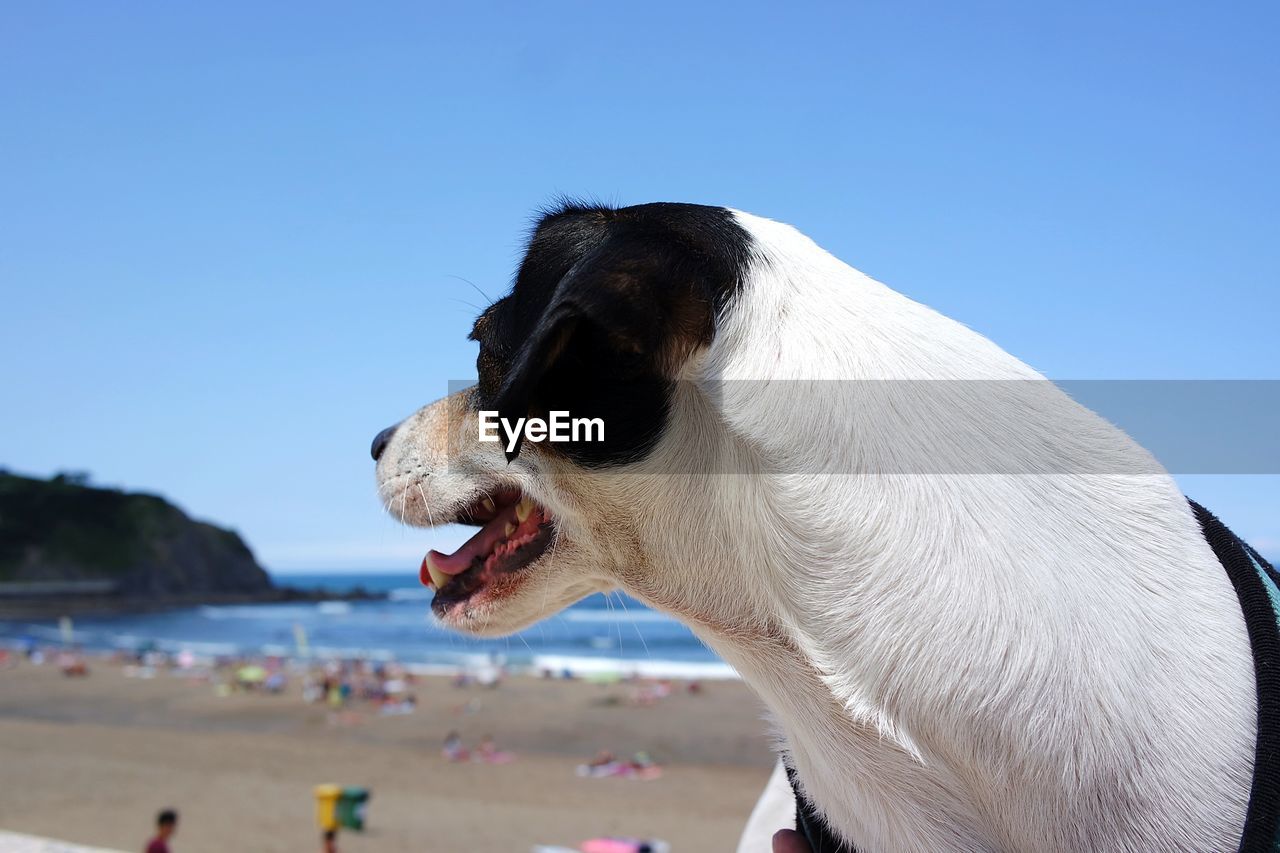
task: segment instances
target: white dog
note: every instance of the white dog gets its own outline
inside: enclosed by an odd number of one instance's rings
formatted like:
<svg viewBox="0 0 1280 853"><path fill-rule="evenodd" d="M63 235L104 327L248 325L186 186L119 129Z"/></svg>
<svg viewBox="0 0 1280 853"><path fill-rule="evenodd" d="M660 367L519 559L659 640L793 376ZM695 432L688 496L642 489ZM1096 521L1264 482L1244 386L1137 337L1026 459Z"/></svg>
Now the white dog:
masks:
<svg viewBox="0 0 1280 853"><path fill-rule="evenodd" d="M568 205L543 217L510 292L481 314L471 337L480 343L478 386L434 402L378 437L374 446L380 492L389 511L410 525L464 522L481 528L456 554L428 553L421 577L438 589L432 607L441 622L469 634L495 636L519 630L592 593L618 588L682 620L741 675L768 706L799 792L836 841L860 851L1228 851L1240 846L1253 783L1258 705L1250 638L1237 594L1178 487L1145 451L985 338L846 266L789 226L721 208L657 203L622 209ZM477 425L481 410L510 420L558 410L603 420L604 441L481 442Z"/></svg>

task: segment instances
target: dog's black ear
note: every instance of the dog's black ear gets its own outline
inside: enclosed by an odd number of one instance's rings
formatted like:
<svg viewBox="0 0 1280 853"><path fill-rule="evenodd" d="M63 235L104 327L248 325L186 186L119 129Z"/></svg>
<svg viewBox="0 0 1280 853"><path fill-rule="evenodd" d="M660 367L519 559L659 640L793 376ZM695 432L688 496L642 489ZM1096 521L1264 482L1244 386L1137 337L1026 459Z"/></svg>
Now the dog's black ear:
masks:
<svg viewBox="0 0 1280 853"><path fill-rule="evenodd" d="M690 282L659 253L635 251L636 247L606 243L573 266L555 285L553 293L542 309L518 304L523 296L528 302L543 294L522 293L518 284L513 309L536 321L513 357L492 403L499 416L510 421L555 409L568 411L573 415L606 417L606 430L619 439L630 438L621 432L640 422L632 411L646 399L652 400L654 388L663 382L662 359L672 352L675 337L684 333L689 323L673 322L686 312L673 308L673 302L686 302ZM506 454L509 462L519 455L524 433Z"/></svg>
<svg viewBox="0 0 1280 853"><path fill-rule="evenodd" d="M639 459L664 430L674 379L690 354L713 339L716 317L738 287L754 257L751 239L730 210L696 205L657 203L619 209L570 204L545 216L535 230L511 293L485 312L472 336L482 344L478 364L481 398L507 422L556 410L605 422L605 441L557 442L556 450L581 465L616 465ZM507 455L509 461L519 454L519 443Z"/></svg>
<svg viewBox="0 0 1280 853"><path fill-rule="evenodd" d="M527 416L531 412L535 392L546 372L565 351L582 317L578 308L570 303L566 303L543 315L531 336L520 349L493 403L499 417L513 421ZM516 436L514 448L504 451L508 462L519 456L524 436L522 431Z"/></svg>

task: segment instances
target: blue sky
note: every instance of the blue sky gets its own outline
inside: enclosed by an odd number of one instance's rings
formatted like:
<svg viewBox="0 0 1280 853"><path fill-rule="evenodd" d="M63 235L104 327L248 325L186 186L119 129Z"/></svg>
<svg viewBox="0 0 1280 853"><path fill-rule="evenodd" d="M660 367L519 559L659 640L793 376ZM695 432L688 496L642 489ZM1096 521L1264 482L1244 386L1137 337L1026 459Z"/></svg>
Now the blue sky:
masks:
<svg viewBox="0 0 1280 853"><path fill-rule="evenodd" d="M271 569L400 568L411 574L435 535L400 528L376 504L367 447L373 434L473 374L474 346L463 339L482 298L463 278L495 297L506 289L533 209L564 192L626 204L669 199L724 204L793 223L848 262L979 330L1053 378L1279 378L1280 58L1274 48L1280 16L1276 3L846 4L817 5L652 3L423 4L220 4L14 2L0 6L0 377L0 465L32 473L86 468L101 482L163 492L197 515L238 527ZM1270 553L1280 555L1280 477L1184 477L1185 488Z"/></svg>

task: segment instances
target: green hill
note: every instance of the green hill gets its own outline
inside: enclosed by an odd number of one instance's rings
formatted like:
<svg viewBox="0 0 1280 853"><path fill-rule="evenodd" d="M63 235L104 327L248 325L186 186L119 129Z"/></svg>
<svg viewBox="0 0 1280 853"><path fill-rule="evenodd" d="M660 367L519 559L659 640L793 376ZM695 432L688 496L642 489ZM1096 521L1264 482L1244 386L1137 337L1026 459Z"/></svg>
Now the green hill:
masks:
<svg viewBox="0 0 1280 853"><path fill-rule="evenodd" d="M272 583L238 533L189 518L186 514L159 496L88 486L80 475L60 475L47 481L0 472L0 585L11 589L95 587L118 596L134 598L216 595L252 595L272 591Z"/></svg>

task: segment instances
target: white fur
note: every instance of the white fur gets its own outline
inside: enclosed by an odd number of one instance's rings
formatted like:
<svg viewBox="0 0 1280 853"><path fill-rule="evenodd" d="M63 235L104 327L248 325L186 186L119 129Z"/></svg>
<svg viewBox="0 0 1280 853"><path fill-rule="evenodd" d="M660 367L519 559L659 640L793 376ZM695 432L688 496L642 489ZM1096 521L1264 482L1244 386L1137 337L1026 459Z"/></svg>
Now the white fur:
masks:
<svg viewBox="0 0 1280 853"><path fill-rule="evenodd" d="M834 829L861 851L1233 851L1242 827L1252 768L1256 711L1250 650L1236 597L1172 479L1124 435L1054 390L1025 405L1005 406L997 417L935 392L881 406L870 383L816 384L800 406L792 387L775 397L763 384L719 380L1037 380L1038 374L981 336L849 268L788 226L737 213L760 253L743 289L720 318L714 343L685 364L667 433L647 461L622 471L585 471L533 447L508 467L497 450L468 438L465 393L428 406L397 432L377 468L388 506L407 522L425 524L497 482L515 482L557 514L560 539L518 590L460 616L455 627L480 634L515 631L591 591L618 587L679 617L738 671L768 706L807 793ZM1003 453L1045 470L1014 473L903 473L903 462L936 451L941 459ZM705 471L709 465L750 473L678 475L669 471Z"/></svg>

